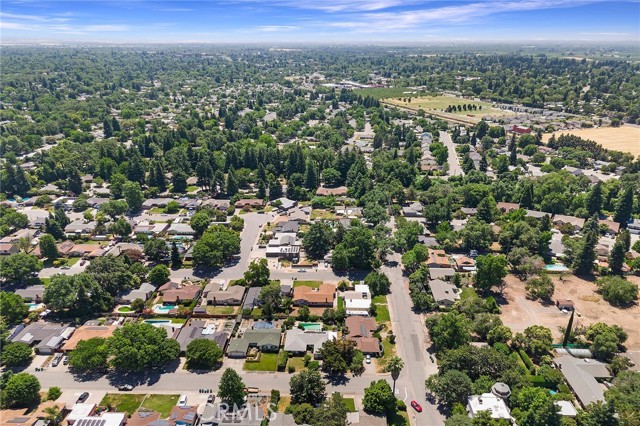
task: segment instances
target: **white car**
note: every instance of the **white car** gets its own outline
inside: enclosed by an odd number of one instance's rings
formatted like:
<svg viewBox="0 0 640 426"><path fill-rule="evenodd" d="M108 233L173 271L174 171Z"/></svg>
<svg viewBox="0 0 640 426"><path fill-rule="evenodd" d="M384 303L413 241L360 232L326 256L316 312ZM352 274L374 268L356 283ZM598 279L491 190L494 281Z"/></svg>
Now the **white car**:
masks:
<svg viewBox="0 0 640 426"><path fill-rule="evenodd" d="M366 355L365 360L366 364L371 364L371 357L370 355Z"/></svg>

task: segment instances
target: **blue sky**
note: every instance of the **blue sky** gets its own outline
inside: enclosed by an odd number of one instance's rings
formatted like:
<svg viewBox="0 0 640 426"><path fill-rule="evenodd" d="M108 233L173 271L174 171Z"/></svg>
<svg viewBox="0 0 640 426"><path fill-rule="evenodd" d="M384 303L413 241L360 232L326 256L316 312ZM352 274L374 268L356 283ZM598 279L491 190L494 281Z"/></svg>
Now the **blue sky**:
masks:
<svg viewBox="0 0 640 426"><path fill-rule="evenodd" d="M121 42L200 42L223 43L248 42L293 43L428 42L502 42L533 41L640 42L640 0L620 1L576 0L478 0L464 1L358 0L249 0L169 1L127 0L96 1L90 0L59 1L3 0L0 12L0 35L3 43L20 41Z"/></svg>

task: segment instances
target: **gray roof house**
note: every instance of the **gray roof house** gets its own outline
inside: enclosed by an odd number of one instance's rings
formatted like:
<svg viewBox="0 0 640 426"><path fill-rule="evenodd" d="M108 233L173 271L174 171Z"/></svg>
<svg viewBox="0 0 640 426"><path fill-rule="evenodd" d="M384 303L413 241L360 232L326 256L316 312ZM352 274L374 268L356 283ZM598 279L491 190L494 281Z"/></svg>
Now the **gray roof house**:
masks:
<svg viewBox="0 0 640 426"><path fill-rule="evenodd" d="M86 223L80 219L79 221L75 221L68 224L65 228L65 233L68 235L89 235L93 233L97 225L97 222L93 221Z"/></svg>
<svg viewBox="0 0 640 426"><path fill-rule="evenodd" d="M449 306L453 305L460 297L456 286L450 283L444 281L440 279L429 280L428 285L435 300L438 305Z"/></svg>
<svg viewBox="0 0 640 426"><path fill-rule="evenodd" d="M435 279L447 279L454 276L456 271L452 268L429 268L429 273L430 279L434 280Z"/></svg>
<svg viewBox="0 0 640 426"><path fill-rule="evenodd" d="M243 303L242 310L247 310L245 309L251 310L255 307L259 306L260 302L259 297L261 291L261 287L251 287L246 291L246 296Z"/></svg>
<svg viewBox="0 0 640 426"><path fill-rule="evenodd" d="M21 297L27 301L34 302L38 302L42 301L42 298L44 290L44 285L32 285L25 288L16 290L14 293Z"/></svg>
<svg viewBox="0 0 640 426"><path fill-rule="evenodd" d="M142 299L143 301L147 301L151 295L156 289L156 287L149 283L142 283L139 288L135 289L125 290L118 296L118 300L125 303L130 303L137 299Z"/></svg>
<svg viewBox="0 0 640 426"><path fill-rule="evenodd" d="M216 324L207 325L206 321L198 320L192 320L189 324L181 328L176 338L176 339L180 345L181 351L186 351L188 344L195 339L205 339L213 341L224 351L230 336L226 333L221 331L216 331Z"/></svg>
<svg viewBox="0 0 640 426"><path fill-rule="evenodd" d="M229 344L227 350L227 356L237 358L245 357L247 352L250 347L256 347L263 352L277 352L280 346L281 338L281 332L279 328L275 328L273 329L256 329L246 330L242 337L233 339Z"/></svg>
<svg viewBox="0 0 640 426"><path fill-rule="evenodd" d="M598 383L597 379L604 379L612 377L606 364L596 360L587 358L583 359L574 357L569 355L565 355L555 359L554 362L566 378L567 382L575 394L582 406L586 406L594 402L600 401L604 402L604 386Z"/></svg>
<svg viewBox="0 0 640 426"><path fill-rule="evenodd" d="M336 332L320 331L305 331L297 328L286 331L284 351L302 354L310 350L314 353L314 357L319 357L319 351L322 346L327 340L336 338Z"/></svg>
<svg viewBox="0 0 640 426"><path fill-rule="evenodd" d="M206 297L208 305L240 305L243 299L245 291L245 287L237 285L235 286L231 286L224 290L213 290L209 291Z"/></svg>
<svg viewBox="0 0 640 426"><path fill-rule="evenodd" d="M292 233L294 234L298 232L299 228L299 223L295 221L288 221L284 222L281 222L276 225L275 224L274 231L273 229L274 234L279 233Z"/></svg>
<svg viewBox="0 0 640 426"><path fill-rule="evenodd" d="M37 354L47 355L51 354L61 346L65 340L69 338L76 328L65 325L42 322L37 322L26 326L22 325L18 326L8 338L9 342L21 342L33 346Z"/></svg>
<svg viewBox="0 0 640 426"><path fill-rule="evenodd" d="M195 232L192 227L188 224L184 223L172 223L169 228L167 232L171 235L193 235L196 233Z"/></svg>
<svg viewBox="0 0 640 426"><path fill-rule="evenodd" d="M281 198L271 201L271 205L278 208L278 210L285 211L287 211L297 206L298 202L294 200L291 200L285 197L281 197Z"/></svg>

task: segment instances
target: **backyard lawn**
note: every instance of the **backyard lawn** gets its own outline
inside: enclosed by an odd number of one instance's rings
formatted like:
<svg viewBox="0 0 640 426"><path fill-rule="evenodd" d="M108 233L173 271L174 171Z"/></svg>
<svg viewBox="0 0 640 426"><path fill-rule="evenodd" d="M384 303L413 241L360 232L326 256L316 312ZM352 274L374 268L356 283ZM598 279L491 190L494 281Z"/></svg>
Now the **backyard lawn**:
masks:
<svg viewBox="0 0 640 426"><path fill-rule="evenodd" d="M100 406L108 407L109 406L113 407L116 411L125 412L130 415L134 413L140 406L146 395L140 394L113 394L107 393L100 403Z"/></svg>
<svg viewBox="0 0 640 426"><path fill-rule="evenodd" d="M344 298L342 297L338 297L337 304L338 309L343 309L345 305Z"/></svg>
<svg viewBox="0 0 640 426"><path fill-rule="evenodd" d="M306 280L308 281L302 280L297 280L299 281L295 281L293 286L294 288L296 287L305 286L313 288L319 288L321 284L322 286L323 281L318 281Z"/></svg>
<svg viewBox="0 0 640 426"><path fill-rule="evenodd" d="M207 306L206 309L207 314L212 315L232 315L236 313L237 308L232 306Z"/></svg>
<svg viewBox="0 0 640 426"><path fill-rule="evenodd" d="M179 398L179 395L148 395L144 400L142 407L146 409L155 411L160 413L160 418L164 418L168 417L173 406L175 406Z"/></svg>
<svg viewBox="0 0 640 426"><path fill-rule="evenodd" d="M390 314L388 308L389 307L385 304L386 305L376 305L376 314L375 318L377 323L382 323L389 322L390 320Z"/></svg>
<svg viewBox="0 0 640 426"><path fill-rule="evenodd" d="M377 304L387 304L387 302L386 295L376 295L378 296L374 296L372 300L372 303Z"/></svg>
<svg viewBox="0 0 640 426"><path fill-rule="evenodd" d="M244 366L244 370L249 371L277 371L277 354L267 353L261 353L259 362L251 362L245 361Z"/></svg>

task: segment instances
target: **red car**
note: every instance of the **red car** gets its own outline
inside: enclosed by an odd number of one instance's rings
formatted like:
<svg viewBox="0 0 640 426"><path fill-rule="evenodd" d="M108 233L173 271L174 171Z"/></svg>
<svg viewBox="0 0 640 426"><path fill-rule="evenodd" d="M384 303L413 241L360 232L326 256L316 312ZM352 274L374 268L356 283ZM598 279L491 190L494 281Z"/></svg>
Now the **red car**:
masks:
<svg viewBox="0 0 640 426"><path fill-rule="evenodd" d="M414 400L409 404L418 412L422 412L422 408L418 402Z"/></svg>

